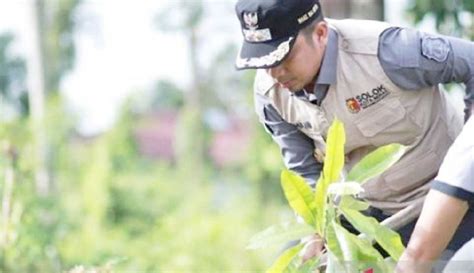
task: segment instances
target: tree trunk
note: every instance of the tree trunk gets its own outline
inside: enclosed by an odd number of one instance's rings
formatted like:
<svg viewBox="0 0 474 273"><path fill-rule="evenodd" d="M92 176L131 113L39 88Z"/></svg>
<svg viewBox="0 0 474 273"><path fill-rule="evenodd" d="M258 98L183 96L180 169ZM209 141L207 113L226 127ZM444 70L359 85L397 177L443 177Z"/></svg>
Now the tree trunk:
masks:
<svg viewBox="0 0 474 273"><path fill-rule="evenodd" d="M47 142L44 128L45 96L45 82L44 59L44 45L42 41L42 36L41 18L44 6L43 0L31 0L31 25L31 36L33 48L31 55L28 61L29 92L30 118L35 150L34 150L36 190L39 196L45 196L49 195L51 188L49 175L46 167L47 161Z"/></svg>

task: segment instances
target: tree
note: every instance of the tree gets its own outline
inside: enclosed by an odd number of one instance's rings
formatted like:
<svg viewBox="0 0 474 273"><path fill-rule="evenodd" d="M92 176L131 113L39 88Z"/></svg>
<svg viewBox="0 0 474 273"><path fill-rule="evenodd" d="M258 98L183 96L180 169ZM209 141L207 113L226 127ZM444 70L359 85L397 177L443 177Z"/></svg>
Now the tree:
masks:
<svg viewBox="0 0 474 273"><path fill-rule="evenodd" d="M461 37L474 38L474 15L473 17L474 9L474 1L470 0L449 1L447 0L411 0L411 7L407 10L413 17L413 22L418 23L428 16L434 16L436 27L440 32ZM464 16L464 20L460 19Z"/></svg>
<svg viewBox="0 0 474 273"><path fill-rule="evenodd" d="M4 100L6 105L10 106L15 113L21 116L26 116L29 110L27 96L27 91L25 78L26 76L26 64L23 58L16 56L9 56L9 50L14 40L13 34L9 33L4 34L0 35L0 97Z"/></svg>
<svg viewBox="0 0 474 273"><path fill-rule="evenodd" d="M154 91L155 95L153 93L150 107L154 110L161 109L179 109L184 105L184 100L183 91L172 82L165 80L160 80L156 85L153 91Z"/></svg>
<svg viewBox="0 0 474 273"><path fill-rule="evenodd" d="M193 177L200 181L203 176L206 149L205 136L205 127L203 121L203 102L202 98L203 88L202 76L200 72L201 68L198 62L198 55L200 38L198 30L203 19L204 13L203 3L200 1L190 1L181 0L172 3L173 5L159 13L157 17L157 25L160 30L165 31L178 31L182 33L187 40L191 70L191 84L185 96L185 101L184 108L181 114L177 135L177 158L183 170L186 171L193 170Z"/></svg>
<svg viewBox="0 0 474 273"><path fill-rule="evenodd" d="M29 63L29 78L30 83L29 92L29 104L31 107L31 112L30 116L33 128L34 142L35 147L34 156L36 159L36 181L37 191L40 196L47 196L50 192L52 187L51 182L51 174L46 162L50 162L48 155L52 154L52 150L49 146L47 137L44 128L45 102L48 98L47 93L57 93L59 88L60 81L66 72L73 68L74 60L74 45L73 34L75 17L73 15L81 0L65 0L61 1L49 0L33 0L31 3L31 32L33 39L34 46L33 55Z"/></svg>
<svg viewBox="0 0 474 273"><path fill-rule="evenodd" d="M49 61L44 64L45 76L45 88L47 93L58 91L61 79L74 68L76 53L76 49L74 41L74 35L77 25L78 19L77 12L82 0L38 0L39 17L38 19L40 24L41 40L44 57Z"/></svg>

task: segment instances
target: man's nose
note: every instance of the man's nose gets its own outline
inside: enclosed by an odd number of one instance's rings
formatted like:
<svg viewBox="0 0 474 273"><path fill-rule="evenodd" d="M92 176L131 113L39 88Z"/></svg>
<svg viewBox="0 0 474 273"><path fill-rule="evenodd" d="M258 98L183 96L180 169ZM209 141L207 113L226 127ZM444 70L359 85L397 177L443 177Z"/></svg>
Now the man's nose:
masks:
<svg viewBox="0 0 474 273"><path fill-rule="evenodd" d="M284 73L284 68L281 64L279 65L274 67L268 68L267 72L271 77L275 79L279 79Z"/></svg>

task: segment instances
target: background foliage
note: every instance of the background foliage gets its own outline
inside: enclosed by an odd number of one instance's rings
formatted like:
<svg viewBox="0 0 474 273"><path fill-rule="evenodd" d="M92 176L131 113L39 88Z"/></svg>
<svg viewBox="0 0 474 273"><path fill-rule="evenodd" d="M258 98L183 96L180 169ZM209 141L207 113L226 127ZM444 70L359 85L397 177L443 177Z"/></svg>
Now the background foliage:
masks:
<svg viewBox="0 0 474 273"><path fill-rule="evenodd" d="M159 14L155 23L158 31L176 31L187 37L193 85L185 89L166 79L160 79L152 90L142 90L124 104L115 126L105 133L94 136L82 136L77 130L77 117L71 114L60 92L60 84L65 75L74 68L76 47L73 36L81 20L79 12L82 2L78 0L41 0L38 7L42 37L41 45L45 59L46 105L44 128L48 142L48 167L53 187L47 196L39 195L35 187L35 170L38 166L33 156L34 130L29 116L26 59L14 52L15 36L10 33L0 34L0 187L1 208L0 229L0 272L63 272L79 265L74 272L85 272L85 268L111 268L117 272L209 272L238 271L259 272L268 267L277 253L260 253L244 250L251 236L271 223L293 219L293 215L284 205L284 197L278 185L282 163L277 147L255 119L251 95L253 72L235 73L232 65L238 46L230 40L213 54L207 64L200 61L199 53L205 46L214 30L199 31L209 18L208 7L201 1L177 1L165 11L173 20ZM216 112L244 118L252 138L242 162L223 167L210 160L208 149L217 132L207 117ZM175 160L156 160L145 156L140 151L136 136L141 118L151 113L165 110L179 113L176 142L177 152ZM433 14L440 29L451 26L462 36L473 36L472 1L466 0L459 5L451 5L451 1L429 0L413 0L411 11L414 20L420 20L427 14ZM471 21L462 19L470 15Z"/></svg>

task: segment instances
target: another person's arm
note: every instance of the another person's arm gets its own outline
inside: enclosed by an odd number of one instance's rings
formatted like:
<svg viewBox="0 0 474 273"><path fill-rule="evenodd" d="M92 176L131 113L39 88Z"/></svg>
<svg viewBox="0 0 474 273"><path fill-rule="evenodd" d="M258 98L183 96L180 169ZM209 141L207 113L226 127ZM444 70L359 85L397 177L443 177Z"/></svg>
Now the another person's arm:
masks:
<svg viewBox="0 0 474 273"><path fill-rule="evenodd" d="M441 254L445 249L453 236L457 228L468 209L468 202L435 190L431 190L426 198L422 211L408 245L399 262L397 272L404 273L421 273L430 272L433 263L439 259Z"/></svg>
<svg viewBox="0 0 474 273"><path fill-rule="evenodd" d="M437 260L445 249L452 238L463 217L474 200L474 117L470 117L463 130L449 150L443 162L439 172L425 201L422 212L420 216L406 250L400 259L398 266L398 272L408 273L413 272L420 273L429 272L431 267L431 263Z"/></svg>

